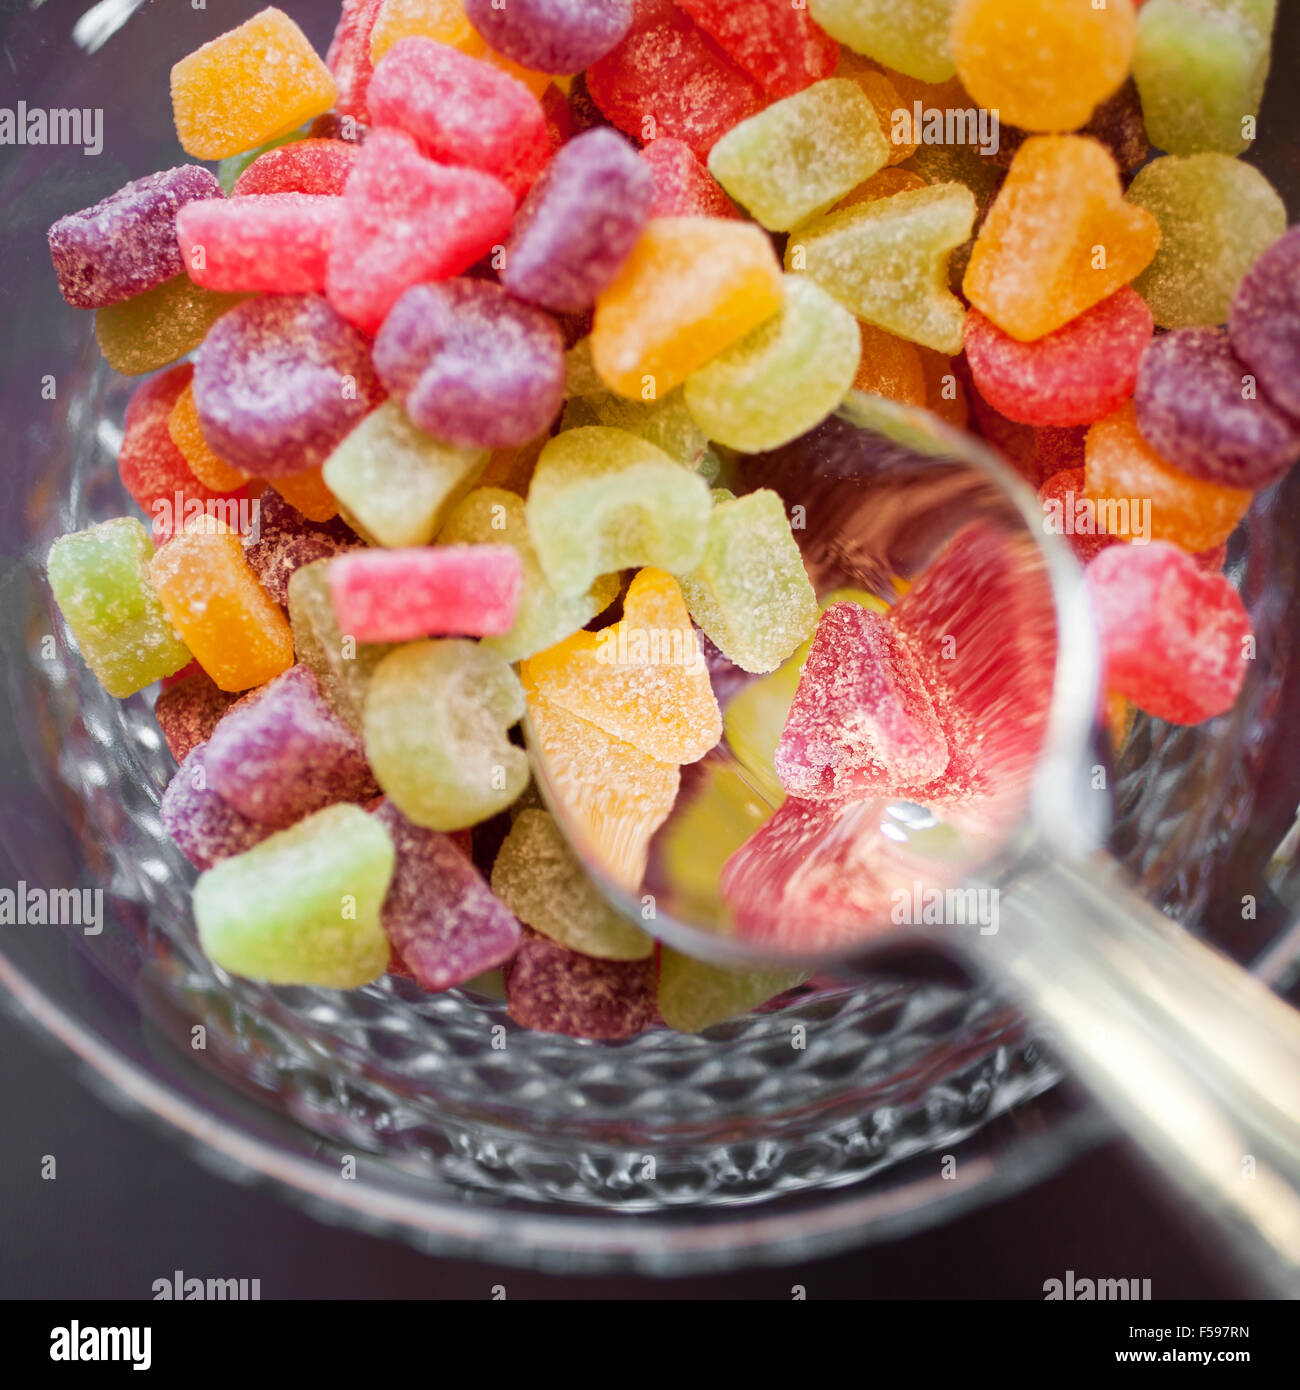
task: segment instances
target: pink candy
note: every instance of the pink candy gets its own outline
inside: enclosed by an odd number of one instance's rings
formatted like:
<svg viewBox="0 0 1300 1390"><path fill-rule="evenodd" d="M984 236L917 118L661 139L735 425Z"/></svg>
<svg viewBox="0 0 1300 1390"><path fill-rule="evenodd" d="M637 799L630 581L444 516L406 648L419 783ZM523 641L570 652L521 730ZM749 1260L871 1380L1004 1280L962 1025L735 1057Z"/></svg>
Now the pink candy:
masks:
<svg viewBox="0 0 1300 1390"><path fill-rule="evenodd" d="M641 150L640 157L650 167L654 181L654 195L651 213L652 217L711 216L738 219L741 215L721 187L684 141L672 137L664 136L652 141Z"/></svg>
<svg viewBox="0 0 1300 1390"><path fill-rule="evenodd" d="M341 556L329 566L330 591L340 630L365 643L398 642L433 636L500 636L509 631L515 621L522 577L519 555L511 546L455 545L399 550L364 549Z"/></svg>
<svg viewBox="0 0 1300 1390"><path fill-rule="evenodd" d="M177 235L188 272L195 283L214 291L295 294L324 290L331 239L340 214L340 198L299 193L278 193L265 195L198 202L185 206L177 217Z"/></svg>
<svg viewBox="0 0 1300 1390"><path fill-rule="evenodd" d="M632 1036L651 1026L657 1014L656 964L653 956L643 961L616 961L596 959L572 951L525 927L516 955L502 967L510 1016L523 1027L594 1039L614 1039Z"/></svg>
<svg viewBox="0 0 1300 1390"><path fill-rule="evenodd" d="M336 88L335 110L340 114L368 123L366 97L373 70L370 56L371 36L384 0L343 0L342 10L326 56L326 64L334 77Z"/></svg>
<svg viewBox="0 0 1300 1390"><path fill-rule="evenodd" d="M332 196L341 195L359 152L359 145L338 139L313 139L294 142L268 150L249 165L233 186L231 197L292 193Z"/></svg>

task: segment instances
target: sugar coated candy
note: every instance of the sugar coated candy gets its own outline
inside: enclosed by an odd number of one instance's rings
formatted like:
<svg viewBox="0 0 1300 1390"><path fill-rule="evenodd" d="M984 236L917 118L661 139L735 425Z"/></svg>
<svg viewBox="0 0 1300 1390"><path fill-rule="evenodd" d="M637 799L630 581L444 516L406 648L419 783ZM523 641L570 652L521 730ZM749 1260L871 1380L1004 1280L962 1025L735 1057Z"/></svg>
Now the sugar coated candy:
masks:
<svg viewBox="0 0 1300 1390"><path fill-rule="evenodd" d="M177 235L188 273L198 283L212 291L305 294L323 290L332 235L339 216L340 200L335 196L277 192L254 197L213 200L182 210L177 219Z"/></svg>
<svg viewBox="0 0 1300 1390"><path fill-rule="evenodd" d="M830 800L877 795L901 795L932 782L949 765L949 745L929 688L934 679L923 674L916 657L883 616L851 603L835 604L821 618L775 758L776 769L787 792L807 800Z"/></svg>
<svg viewBox="0 0 1300 1390"><path fill-rule="evenodd" d="M375 131L363 145L345 190L339 226L332 242L326 287L328 298L340 313L367 333L374 334L404 291L417 283L458 275L505 238L514 211L515 199L503 182L477 169L445 166L422 156L410 136L399 130Z"/></svg>
<svg viewBox="0 0 1300 1390"><path fill-rule="evenodd" d="M1204 572L1193 557L1170 544L1158 542L1145 546L1111 546L1088 564L1085 577L1100 635L1107 687L1156 717L1177 724L1194 724L1226 712L1233 704L1244 681L1250 650L1251 625L1240 598L1224 576Z"/></svg>
<svg viewBox="0 0 1300 1390"><path fill-rule="evenodd" d="M343 989L358 987L385 973L390 949L381 925L381 910L393 873L395 856L392 842L381 821L352 805L331 806L206 871L195 884L194 913L203 950L216 965L237 975L284 984L310 984Z"/></svg>
<svg viewBox="0 0 1300 1390"><path fill-rule="evenodd" d="M381 393L371 362L368 342L321 297L312 295L274 295L243 302L218 321L202 344L195 361L194 397L205 438L220 457L234 466L269 479L306 471L323 463L340 439L377 403Z"/></svg>
<svg viewBox="0 0 1300 1390"><path fill-rule="evenodd" d="M852 383L854 389L909 404L926 405L926 380L919 348L914 344L865 322L859 322L860 358Z"/></svg>
<svg viewBox="0 0 1300 1390"><path fill-rule="evenodd" d="M543 109L529 89L499 69L432 39L412 36L396 43L377 66L366 96L371 119L378 126L399 128L413 137L421 153L441 164L465 166L495 176L520 199L539 175L551 153Z"/></svg>
<svg viewBox="0 0 1300 1390"><path fill-rule="evenodd" d="M1134 71L1152 144L1173 155L1187 155L1211 151L1232 155L1244 152L1250 143L1270 64L1270 40L1277 7L1276 0L1146 0L1139 15Z"/></svg>
<svg viewBox="0 0 1300 1390"><path fill-rule="evenodd" d="M585 71L586 87L597 108L618 130L643 141L667 135L682 140L703 160L716 140L725 132L763 107L767 99L762 87L738 66L670 0L634 0L635 13L631 28L622 41Z"/></svg>
<svg viewBox="0 0 1300 1390"><path fill-rule="evenodd" d="M598 374L610 389L635 400L666 393L711 358L776 312L782 303L783 281L770 241L758 227L728 220L693 217L651 220L614 281L598 297L591 335L592 358Z"/></svg>
<svg viewBox="0 0 1300 1390"><path fill-rule="evenodd" d="M817 620L817 602L780 496L763 488L740 498L716 502L710 515L705 550L700 564L682 579L682 589L692 618L727 658L748 672L774 671L809 636Z"/></svg>
<svg viewBox="0 0 1300 1390"><path fill-rule="evenodd" d="M524 695L517 678L501 657L465 639L414 642L392 651L374 668L364 702L365 749L378 783L392 802L412 823L445 832L475 825L502 810L517 798L530 778L525 753L509 741L508 731L524 714ZM441 711L437 720L428 718L430 709Z"/></svg>
<svg viewBox="0 0 1300 1390"><path fill-rule="evenodd" d="M192 749L209 738L218 721L238 697L236 693L223 691L196 665L190 670L179 673L176 680L163 688L154 703L153 714L169 750L178 763L182 762Z"/></svg>
<svg viewBox="0 0 1300 1390"><path fill-rule="evenodd" d="M671 575L647 567L636 575L624 596L622 620L597 632L581 631L525 661L521 674L528 687L568 712L598 726L662 762L679 764L696 761L718 742L722 731L721 718L697 636L680 589Z"/></svg>
<svg viewBox="0 0 1300 1390"><path fill-rule="evenodd" d="M579 73L610 51L626 34L633 20L633 0L608 0L596 6L584 0L510 0L505 6L490 0L465 0L465 15L491 47L525 68L556 74Z"/></svg>
<svg viewBox="0 0 1300 1390"><path fill-rule="evenodd" d="M565 431L547 443L539 459L526 502L528 529L542 569L556 592L567 597L587 592L598 576L634 566L651 565L678 574L694 569L703 553L711 504L706 482L648 442L622 430L590 427Z"/></svg>
<svg viewBox="0 0 1300 1390"><path fill-rule="evenodd" d="M159 817L164 829L191 863L203 871L221 861L250 849L272 833L272 829L244 816L220 796L211 786L206 767L206 743L199 743L186 753L164 791L159 806Z"/></svg>
<svg viewBox="0 0 1300 1390"><path fill-rule="evenodd" d="M655 960L601 960L575 952L538 933L526 931L515 956L503 968L509 1015L518 1024L541 1032L556 1032L575 1037L612 1040L634 1036L651 1026L655 1017Z"/></svg>
<svg viewBox="0 0 1300 1390"><path fill-rule="evenodd" d="M1133 392L1143 352L1151 342L1153 323L1150 309L1135 291L1126 287L1051 333L1029 344L1015 340L975 309L966 316L965 345L972 376L982 397L1009 419L1032 425L1066 427L1088 424L1117 409Z"/></svg>
<svg viewBox="0 0 1300 1390"><path fill-rule="evenodd" d="M488 450L444 443L412 424L399 403L390 399L371 412L338 444L324 466L324 479L352 522L375 544L392 548L429 544L452 508L472 486L488 461Z"/></svg>
<svg viewBox="0 0 1300 1390"><path fill-rule="evenodd" d="M736 218L740 214L720 186L685 142L665 136L653 140L641 150L640 157L651 169L655 191L650 215L655 218L698 216Z"/></svg>
<svg viewBox="0 0 1300 1390"><path fill-rule="evenodd" d="M1300 230L1293 229L1266 250L1247 274L1235 294L1230 310L1229 329L1234 350L1256 376L1266 391L1290 415L1300 418Z"/></svg>
<svg viewBox="0 0 1300 1390"><path fill-rule="evenodd" d="M441 545L509 546L516 552L522 573L515 619L507 632L484 637L481 644L513 663L551 646L577 631L612 603L618 594L618 578L612 574L598 578L588 592L562 597L550 585L538 559L528 531L523 500L516 495L498 487L479 487L470 492L451 512L437 536Z"/></svg>
<svg viewBox="0 0 1300 1390"><path fill-rule="evenodd" d="M248 474L225 463L208 445L202 431L194 401L191 380L177 398L167 419L168 432L174 445L183 455L190 470L201 483L219 492L233 491L248 481Z"/></svg>
<svg viewBox="0 0 1300 1390"><path fill-rule="evenodd" d="M1157 324L1165 329L1226 323L1232 299L1242 279L1261 254L1287 230L1286 208L1275 189L1259 171L1242 161L1222 154L1208 153L1183 158L1167 157L1155 160L1139 171L1127 193L1128 202L1146 209L1160 223L1161 243L1155 258L1133 285L1148 303Z"/></svg>
<svg viewBox="0 0 1300 1390"><path fill-rule="evenodd" d="M829 78L775 103L736 126L714 144L708 160L709 170L729 195L769 230L789 230L827 209L887 164L890 150L871 102L856 83L842 78Z"/></svg>
<svg viewBox="0 0 1300 1390"><path fill-rule="evenodd" d="M1111 155L1095 140L1073 136L1044 136L1028 139L1020 149L977 238L963 282L964 292L974 305L1007 334L1025 343L1045 336L1118 291L1151 263L1160 243L1160 227L1150 212L1124 202L1117 168Z"/></svg>
<svg viewBox="0 0 1300 1390"><path fill-rule="evenodd" d="M951 50L950 31L957 0L912 0L904 6L893 0L809 0L809 11L814 21L827 33L860 54L868 55L886 66L926 83L943 83L956 72Z"/></svg>
<svg viewBox="0 0 1300 1390"><path fill-rule="evenodd" d="M231 188L231 197L292 193L321 196L341 195L359 152L359 144L331 138L307 138L268 150L250 163Z"/></svg>
<svg viewBox="0 0 1300 1390"><path fill-rule="evenodd" d="M48 243L61 294L71 306L86 309L114 304L161 285L185 269L176 240L177 210L193 202L220 199L223 191L212 173L198 165L184 165L132 181L94 206L63 216L49 228Z"/></svg>
<svg viewBox="0 0 1300 1390"><path fill-rule="evenodd" d="M530 807L519 812L493 863L491 878L492 890L526 926L570 949L595 958L611 960L643 960L653 955L653 938L617 913L603 898L569 848L558 825L546 811Z"/></svg>
<svg viewBox="0 0 1300 1390"><path fill-rule="evenodd" d="M330 109L337 94L333 77L296 24L282 11L269 7L180 60L171 70L171 94L177 135L187 154L209 161L235 155L292 130Z"/></svg>
<svg viewBox="0 0 1300 1390"><path fill-rule="evenodd" d="M293 664L293 639L285 616L257 582L247 564L238 534L213 517L205 516L191 522L154 555L149 575L169 620L200 664L222 690L238 691L264 684Z"/></svg>
<svg viewBox="0 0 1300 1390"><path fill-rule="evenodd" d="M1183 472L1212 483L1242 489L1260 489L1279 479L1300 456L1300 422L1289 417L1271 402L1233 350L1226 330L1211 328L1183 328L1166 333L1151 344L1143 358L1134 397L1137 425L1146 442L1168 463Z"/></svg>
<svg viewBox="0 0 1300 1390"><path fill-rule="evenodd" d="M658 986L658 1010L665 1023L678 1032L698 1033L729 1019L738 1018L802 983L807 977L806 971L774 969L750 970L729 969L701 962L665 946L660 951Z"/></svg>
<svg viewBox="0 0 1300 1390"><path fill-rule="evenodd" d="M1109 535L1101 524L1098 508L1086 496L1086 471L1081 467L1060 470L1047 477L1039 489L1039 500L1044 512L1044 526L1048 534L1064 535L1080 564L1086 564L1102 549L1109 545L1120 543L1119 537Z"/></svg>
<svg viewBox="0 0 1300 1390"><path fill-rule="evenodd" d="M711 440L750 453L777 447L815 427L838 406L853 383L861 352L860 330L851 313L815 283L797 276L787 276L782 309L688 377L683 391L687 408Z"/></svg>
<svg viewBox="0 0 1300 1390"><path fill-rule="evenodd" d="M54 597L83 657L108 693L121 699L188 665L191 654L172 626L148 579L153 547L141 523L132 518L117 518L62 537L51 546L46 570Z"/></svg>
<svg viewBox="0 0 1300 1390"><path fill-rule="evenodd" d="M878 327L941 352L960 352L965 309L948 288L948 254L969 239L975 215L975 199L962 184L943 183L846 208L805 224L789 240L786 251L787 269L805 273L858 317Z"/></svg>
<svg viewBox="0 0 1300 1390"><path fill-rule="evenodd" d="M94 317L96 342L109 365L122 375L142 375L172 363L198 347L216 320L246 297L238 294L217 294L197 285L184 272L151 290L99 310Z"/></svg>
<svg viewBox="0 0 1300 1390"><path fill-rule="evenodd" d="M305 516L275 489L266 488L257 500L257 533L244 538L245 558L258 581L277 604L287 606L289 586L293 573L303 566L359 547L362 543L348 525L336 517L315 521Z"/></svg>
<svg viewBox="0 0 1300 1390"><path fill-rule="evenodd" d="M387 831L395 849L395 869L382 907L381 922L389 942L414 979L426 990L438 992L466 982L512 958L522 935L514 915L487 886L471 859L452 837L411 823L387 799L372 813Z"/></svg>
<svg viewBox="0 0 1300 1390"><path fill-rule="evenodd" d="M498 448L523 445L544 432L562 408L564 392L564 342L554 320L537 308L517 301L498 285L466 278L409 289L394 307L375 342L374 363L390 393L402 400L412 423L439 439L468 448Z"/></svg>
<svg viewBox="0 0 1300 1390"><path fill-rule="evenodd" d="M1195 478L1174 468L1151 447L1140 431L1132 400L1089 428L1086 445L1086 493L1099 508L1120 508L1128 517L1128 525L1107 523L1106 530L1126 537L1170 541L1191 552L1207 551L1225 541L1249 508L1252 494L1247 490Z"/></svg>
<svg viewBox="0 0 1300 1390"><path fill-rule="evenodd" d="M899 89L874 61L845 48L841 50L838 64L833 74L836 78L850 81L857 86L873 107L881 133L886 138L888 151L888 167L902 163L916 153L921 132L916 129L911 119L914 113L903 109L903 101ZM901 110L909 119L905 124L896 117ZM918 178L914 186L921 186L925 181ZM899 191L898 187L891 187L890 191Z"/></svg>
<svg viewBox="0 0 1300 1390"><path fill-rule="evenodd" d="M1067 132L1083 126L1098 104L1113 94L1129 74L1137 41L1137 26L1132 0L1107 0L1099 6L1092 0L958 0L953 13L951 39L957 73L978 105L997 111L1009 123L1032 131Z"/></svg>
<svg viewBox="0 0 1300 1390"><path fill-rule="evenodd" d="M371 34L371 60L376 66L397 42L410 37L426 37L498 68L526 86L535 95L540 97L551 81L550 74L523 67L489 45L469 20L462 0L385 0Z"/></svg>
<svg viewBox="0 0 1300 1390"><path fill-rule="evenodd" d="M500 636L510 631L517 613L522 569L517 551L506 545L442 545L435 547L390 550L366 549L339 558L329 569L330 590L341 627L362 642L400 642L428 636Z"/></svg>
<svg viewBox="0 0 1300 1390"><path fill-rule="evenodd" d="M559 150L521 207L506 243L500 282L512 295L556 312L578 312L591 307L596 297L613 279L631 251L649 215L654 195L654 177L627 140L608 128L597 128L578 135Z"/></svg>
<svg viewBox="0 0 1300 1390"><path fill-rule="evenodd" d="M275 491L296 511L310 522L325 522L340 515L337 502L323 481L321 468L313 468L293 475L277 478Z"/></svg>
<svg viewBox="0 0 1300 1390"><path fill-rule="evenodd" d="M325 60L336 85L335 110L341 115L367 123L366 95L373 71L370 49L373 31L385 0L343 0L341 11Z"/></svg>
<svg viewBox="0 0 1300 1390"><path fill-rule="evenodd" d="M805 5L794 5L785 0L679 0L679 6L718 43L728 56L771 95L778 98L792 95L833 74L839 55L839 45L812 20Z"/></svg>

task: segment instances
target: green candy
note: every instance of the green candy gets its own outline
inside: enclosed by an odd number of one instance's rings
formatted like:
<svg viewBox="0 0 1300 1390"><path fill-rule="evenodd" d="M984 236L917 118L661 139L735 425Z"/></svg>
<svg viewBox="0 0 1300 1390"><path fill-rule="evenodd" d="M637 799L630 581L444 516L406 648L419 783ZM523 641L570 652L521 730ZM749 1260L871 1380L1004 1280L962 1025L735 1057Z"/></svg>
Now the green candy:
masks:
<svg viewBox="0 0 1300 1390"><path fill-rule="evenodd" d="M665 946L661 950L658 987L658 1007L664 1023L679 1032L698 1033L718 1023L743 1015L808 979L808 972L788 970L764 970L734 971L697 961Z"/></svg>
<svg viewBox="0 0 1300 1390"><path fill-rule="evenodd" d="M228 858L200 875L195 887L194 908L202 948L213 962L230 973L279 984L317 985L329 988L354 988L377 978L387 970L390 949L379 916L395 865L394 847L384 826L357 806L344 804L326 808L241 854Z"/></svg>
<svg viewBox="0 0 1300 1390"><path fill-rule="evenodd" d="M556 592L564 597L586 593L598 576L626 568L652 566L680 576L694 568L702 556L710 510L708 483L641 437L607 426L566 430L549 441L541 453L530 487L525 509L529 533L543 571Z"/></svg>
<svg viewBox="0 0 1300 1390"><path fill-rule="evenodd" d="M776 102L733 128L714 144L708 160L709 170L730 196L770 231L788 231L828 208L887 164L891 150L870 100L854 81L833 78L815 83L799 93Z"/></svg>
<svg viewBox="0 0 1300 1390"><path fill-rule="evenodd" d="M945 183L908 191L832 213L805 225L789 239L786 252L786 270L802 272L841 302L856 318L953 357L962 350L965 308L949 289L948 260L950 253L970 239L976 211L975 195L960 183Z"/></svg>
<svg viewBox="0 0 1300 1390"><path fill-rule="evenodd" d="M728 659L748 672L765 673L777 669L811 633L819 617L816 595L810 582L780 496L765 488L733 500L717 502L710 518L704 556L699 566L680 581L691 616Z"/></svg>
<svg viewBox="0 0 1300 1390"><path fill-rule="evenodd" d="M491 875L491 889L522 922L558 943L584 955L609 960L646 960L653 952L654 940L619 914L603 898L572 853L554 819L544 810L526 809L516 817L494 863Z"/></svg>
<svg viewBox="0 0 1300 1390"><path fill-rule="evenodd" d="M940 83L954 76L956 70L948 40L957 0L869 0L808 0L808 7L814 21L831 36L857 52L875 59L884 65L923 82Z"/></svg>
<svg viewBox="0 0 1300 1390"><path fill-rule="evenodd" d="M1252 166L1223 154L1208 153L1184 157L1161 157L1140 170L1129 189L1127 199L1151 213L1160 225L1162 240L1154 260L1134 283L1161 328L1226 324L1230 305L1238 285L1261 253L1287 230L1287 215L1284 203L1268 180Z"/></svg>
<svg viewBox="0 0 1300 1390"><path fill-rule="evenodd" d="M109 694L122 699L179 670L191 661L191 653L173 630L149 582L148 571L155 550L141 522L123 516L59 538L48 553L47 574L54 597L86 663Z"/></svg>
<svg viewBox="0 0 1300 1390"><path fill-rule="evenodd" d="M490 459L490 450L445 444L410 423L401 405L390 399L371 412L339 443L324 465L322 477L355 529L379 546L397 548L429 544L456 503L467 493Z"/></svg>
<svg viewBox="0 0 1300 1390"><path fill-rule="evenodd" d="M95 316L95 334L100 350L111 367L120 374L130 376L146 374L172 363L197 348L218 318L249 296L242 294L213 292L197 285L184 273L125 301L99 309Z"/></svg>
<svg viewBox="0 0 1300 1390"><path fill-rule="evenodd" d="M399 810L414 824L442 831L462 829L484 821L509 806L529 783L527 754L509 741L508 732L525 714L525 696L519 680L503 658L470 640L423 640L396 648L376 666L366 694L363 722L364 748L377 782Z"/></svg>
<svg viewBox="0 0 1300 1390"><path fill-rule="evenodd" d="M853 383L861 357L861 334L853 315L812 280L787 275L784 308L690 376L683 387L688 410L710 438L723 445L748 453L779 447L813 428L838 406Z"/></svg>
<svg viewBox="0 0 1300 1390"><path fill-rule="evenodd" d="M483 487L474 490L455 507L438 536L439 544L490 544L511 546L520 556L523 574L517 617L510 631L503 636L483 638L480 645L499 654L506 662L516 662L556 644L581 628L611 604L618 595L618 578L612 574L598 578L587 593L576 596L559 596L546 579L529 536L523 500L503 488Z"/></svg>
<svg viewBox="0 0 1300 1390"><path fill-rule="evenodd" d="M1134 72L1151 145L1170 154L1185 155L1207 152L1238 154L1249 148L1269 69L1276 0L1149 0L1139 12Z"/></svg>
<svg viewBox="0 0 1300 1390"><path fill-rule="evenodd" d="M361 731L365 693L376 665L393 649L392 644L361 644L339 630L328 582L329 559L321 559L292 572L288 592L288 611L297 659L315 672L322 695L352 728Z"/></svg>

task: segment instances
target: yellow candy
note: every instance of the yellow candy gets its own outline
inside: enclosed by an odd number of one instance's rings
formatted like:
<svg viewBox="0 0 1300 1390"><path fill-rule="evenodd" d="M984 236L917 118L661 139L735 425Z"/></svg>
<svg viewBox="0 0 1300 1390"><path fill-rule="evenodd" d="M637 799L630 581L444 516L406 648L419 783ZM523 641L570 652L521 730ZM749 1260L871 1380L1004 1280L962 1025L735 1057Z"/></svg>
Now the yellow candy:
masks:
<svg viewBox="0 0 1300 1390"><path fill-rule="evenodd" d="M1095 107L1116 92L1131 70L1137 41L1137 25L1132 0L971 0L959 0L953 18L951 37L958 75L978 104L998 113L1004 122L1030 131L1069 132L1087 123Z"/></svg>
<svg viewBox="0 0 1300 1390"><path fill-rule="evenodd" d="M865 94L875 110L880 128L889 143L889 165L898 164L915 153L918 146L910 139L911 133L900 125L896 136L894 130L894 113L905 106L898 85L873 61L844 46L834 77L853 81Z"/></svg>
<svg viewBox="0 0 1300 1390"><path fill-rule="evenodd" d="M220 689L234 692L262 685L294 664L293 636L284 614L259 584L245 560L239 535L215 518L206 515L189 524L154 555L149 577L170 623Z"/></svg>
<svg viewBox="0 0 1300 1390"><path fill-rule="evenodd" d="M991 208L973 248L962 286L968 299L1004 331L1020 341L1034 341L1058 329L1133 280L1153 259L1162 239L1158 222L1149 212L1125 202L1116 161L1098 141L1080 136L1046 136L1027 139L1016 155L1005 182Z"/></svg>
<svg viewBox="0 0 1300 1390"><path fill-rule="evenodd" d="M173 442L184 456L191 471L200 482L218 492L234 491L250 476L222 460L209 446L202 432L191 385L187 385L177 400L168 420L168 430Z"/></svg>
<svg viewBox="0 0 1300 1390"><path fill-rule="evenodd" d="M694 217L651 220L614 282L598 297L590 340L593 364L602 381L616 393L637 400L661 397L710 359L776 312L783 302L783 279L770 240L758 226L727 219Z"/></svg>
<svg viewBox="0 0 1300 1390"><path fill-rule="evenodd" d="M268 8L180 60L171 70L171 91L176 129L182 148L193 157L210 161L235 155L289 132L331 109L337 94L333 77L298 26L282 10Z"/></svg>
<svg viewBox="0 0 1300 1390"><path fill-rule="evenodd" d="M401 39L415 36L426 37L488 62L520 81L536 96L540 97L552 80L551 75L527 69L491 49L470 23L459 0L385 0L371 34L371 61L377 64L393 45Z"/></svg>
<svg viewBox="0 0 1300 1390"><path fill-rule="evenodd" d="M661 570L642 569L633 580L624 599L624 620L598 632L581 631L522 663L524 681L552 703L595 724L661 762L678 764L697 761L717 743L722 733L721 716L687 606L677 581Z"/></svg>

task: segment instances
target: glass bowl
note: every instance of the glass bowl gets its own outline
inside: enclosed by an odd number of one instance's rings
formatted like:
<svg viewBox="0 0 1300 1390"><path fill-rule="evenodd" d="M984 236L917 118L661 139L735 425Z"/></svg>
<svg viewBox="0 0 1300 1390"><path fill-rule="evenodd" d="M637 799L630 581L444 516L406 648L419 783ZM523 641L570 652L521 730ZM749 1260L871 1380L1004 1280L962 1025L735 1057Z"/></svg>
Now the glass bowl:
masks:
<svg viewBox="0 0 1300 1390"><path fill-rule="evenodd" d="M93 7L49 1L0 21L22 98L31 106L103 108L104 149L6 148L0 195L9 240L0 282L9 501L1 509L3 673L8 709L1 748L0 885L104 889L103 932L33 925L0 929L0 981L43 1032L70 1047L107 1096L177 1128L199 1156L231 1176L270 1182L323 1217L398 1236L424 1248L560 1268L632 1267L662 1273L791 1260L913 1230L1027 1185L1075 1156L1103 1132L1096 1115L1069 1089L1033 1030L989 988L939 970L852 987L816 980L767 1009L691 1037L660 1030L610 1045L517 1030L499 1000L457 989L434 997L395 977L353 992L267 987L224 975L198 951L188 901L194 872L161 831L157 802L173 767L142 695L120 704L105 694L68 646L42 577L43 556L55 535L129 509L113 465L129 384L98 365L88 316L66 308L56 290L43 237L49 221L148 171L181 162L170 124L167 72L174 59L260 8L247 0L211 11L110 0ZM1230 565L1260 632L1260 658L1233 713L1194 731L1140 721L1115 771L1115 848L1153 900L1216 938L1242 962L1278 975L1290 957L1278 947L1294 907L1291 867L1300 767L1293 745L1300 701L1291 645L1300 580L1295 545L1300 489L1290 481L1261 497L1231 544ZM1288 111L1267 111L1255 157L1298 207ZM324 51L333 3L284 5ZM1242 920L1243 893L1259 902L1255 917Z"/></svg>

